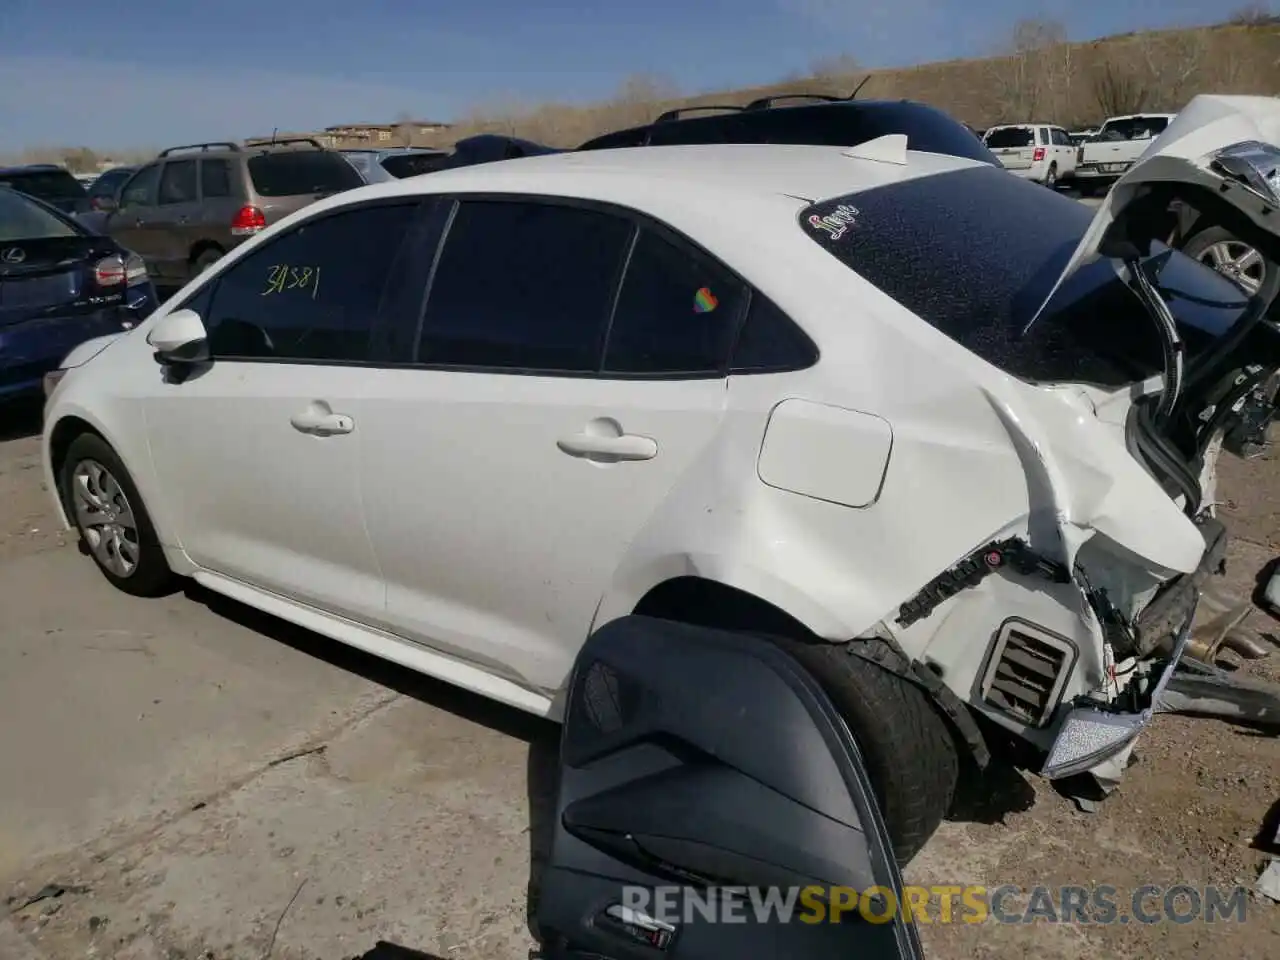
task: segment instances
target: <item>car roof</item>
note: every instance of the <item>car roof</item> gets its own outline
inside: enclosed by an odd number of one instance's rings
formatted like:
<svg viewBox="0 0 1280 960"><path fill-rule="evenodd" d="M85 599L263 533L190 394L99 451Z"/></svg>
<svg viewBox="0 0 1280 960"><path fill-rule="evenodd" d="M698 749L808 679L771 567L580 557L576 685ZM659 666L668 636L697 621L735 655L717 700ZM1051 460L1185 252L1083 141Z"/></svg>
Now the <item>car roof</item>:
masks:
<svg viewBox="0 0 1280 960"><path fill-rule="evenodd" d="M47 172L63 170L64 168L55 164L23 164L25 165L6 166L0 167L0 175L31 172Z"/></svg>
<svg viewBox="0 0 1280 960"><path fill-rule="evenodd" d="M1112 116L1105 119L1104 124L1115 121L1146 118L1173 118L1177 114L1154 111L1144 112Z"/></svg>
<svg viewBox="0 0 1280 960"><path fill-rule="evenodd" d="M685 207L761 202L785 198L789 207L919 177L986 165L981 162L944 155L902 150L903 163L855 157L853 152L867 152L867 143L857 148L803 145L717 144L608 149L542 155L443 170L424 176L365 186L318 202L315 211L372 198L442 193L484 193L538 195L630 205L653 213Z"/></svg>

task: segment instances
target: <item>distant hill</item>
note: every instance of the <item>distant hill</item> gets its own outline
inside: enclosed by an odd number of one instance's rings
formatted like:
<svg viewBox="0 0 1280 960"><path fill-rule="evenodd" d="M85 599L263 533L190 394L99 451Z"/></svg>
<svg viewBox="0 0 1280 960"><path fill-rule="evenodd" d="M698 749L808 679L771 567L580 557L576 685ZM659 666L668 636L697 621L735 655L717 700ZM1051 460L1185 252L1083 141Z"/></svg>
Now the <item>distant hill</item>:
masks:
<svg viewBox="0 0 1280 960"><path fill-rule="evenodd" d="M1177 110L1199 92L1280 95L1280 18L1245 11L1232 23L1212 27L1128 34L1081 42L1064 42L1064 28L1050 20L1021 21L999 48L1007 52L991 58L931 63L909 68L873 71L858 97L919 100L930 103L977 127L1022 120L1054 122L1072 128L1097 125L1105 116L1147 110ZM505 132L559 146L573 146L601 132L646 122L672 107L713 104L742 104L757 97L798 91L849 94L867 74L847 62L771 85L681 98L653 80L633 77L613 99L584 107L556 104L477 111L450 131L451 139L479 132Z"/></svg>

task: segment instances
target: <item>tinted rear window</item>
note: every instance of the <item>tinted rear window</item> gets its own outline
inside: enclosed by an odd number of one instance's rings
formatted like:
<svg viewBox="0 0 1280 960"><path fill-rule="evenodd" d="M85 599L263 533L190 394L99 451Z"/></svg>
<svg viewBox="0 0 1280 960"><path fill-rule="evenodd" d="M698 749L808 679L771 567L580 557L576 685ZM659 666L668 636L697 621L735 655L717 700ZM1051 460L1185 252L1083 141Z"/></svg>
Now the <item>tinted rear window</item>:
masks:
<svg viewBox="0 0 1280 960"><path fill-rule="evenodd" d="M0 174L0 182L5 182L21 192L46 200L61 200L87 197L87 192L84 186L66 170L41 171L17 171Z"/></svg>
<svg viewBox="0 0 1280 960"><path fill-rule="evenodd" d="M360 186L364 183L358 172L338 154L325 151L298 150L263 154L250 158L247 165L256 192L263 197L293 196L336 192Z"/></svg>
<svg viewBox="0 0 1280 960"><path fill-rule="evenodd" d="M33 202L20 193L0 187L0 244L18 241L74 237L79 236L81 232L42 206Z"/></svg>
<svg viewBox="0 0 1280 960"><path fill-rule="evenodd" d="M1034 137L1033 130L1029 128L1006 128L992 131L986 139L987 147L994 149L1020 148L1034 144Z"/></svg>
<svg viewBox="0 0 1280 960"><path fill-rule="evenodd" d="M1056 294L1041 318L1030 324L1086 230L1093 212L1078 202L994 169L973 168L892 185L813 204L801 213L801 228L843 263L938 330L998 368L1026 380L1040 382L1073 381L1119 386L1162 372L1161 346L1155 327L1109 261L1098 261L1078 271ZM1207 306L1170 294L1169 301L1191 353L1196 353L1231 326L1240 315L1242 295L1224 278L1181 254L1175 254L1160 276L1164 288L1229 306Z"/></svg>

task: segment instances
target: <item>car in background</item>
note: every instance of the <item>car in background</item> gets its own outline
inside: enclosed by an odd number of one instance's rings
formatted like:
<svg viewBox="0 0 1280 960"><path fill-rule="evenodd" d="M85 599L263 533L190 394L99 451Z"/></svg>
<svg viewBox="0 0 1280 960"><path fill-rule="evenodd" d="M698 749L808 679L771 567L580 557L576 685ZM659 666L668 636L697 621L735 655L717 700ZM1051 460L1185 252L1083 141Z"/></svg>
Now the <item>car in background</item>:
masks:
<svg viewBox="0 0 1280 960"><path fill-rule="evenodd" d="M443 167L449 155L448 151L426 148L391 148L383 149L361 148L348 148L339 151L358 171L366 183L384 182L432 172Z"/></svg>
<svg viewBox="0 0 1280 960"><path fill-rule="evenodd" d="M1169 113L1144 113L1108 118L1093 137L1079 145L1075 184L1084 195L1092 195L1113 183L1134 164L1154 139L1164 132L1176 115Z"/></svg>
<svg viewBox="0 0 1280 960"><path fill-rule="evenodd" d="M493 134L479 134L456 141L440 169L450 169L525 157L548 155L565 152L561 149L512 136Z"/></svg>
<svg viewBox="0 0 1280 960"><path fill-rule="evenodd" d="M88 188L89 204L90 210L96 212L108 212L114 208L117 195L124 184L139 167L132 165L111 168L99 175Z"/></svg>
<svg viewBox="0 0 1280 960"><path fill-rule="evenodd" d="M82 184L87 189L97 180L100 174L96 173L81 173L73 174L76 180Z"/></svg>
<svg viewBox="0 0 1280 960"><path fill-rule="evenodd" d="M1097 128L1089 128L1073 131L1069 131L1068 135L1072 142L1077 148L1097 135Z"/></svg>
<svg viewBox="0 0 1280 960"><path fill-rule="evenodd" d="M132 174L120 190L115 206L101 228L118 242L142 256L154 281L165 286L181 285L208 268L224 254L278 220L323 197L365 184L358 171L337 151L328 149L312 138L292 138L260 143L213 142L168 148Z"/></svg>
<svg viewBox="0 0 1280 960"><path fill-rule="evenodd" d="M1055 189L1061 180L1068 179L1075 173L1078 149L1072 144L1069 133L1061 126L1039 123L1016 123L993 126L984 134L983 141L1004 167L1015 175Z"/></svg>
<svg viewBox="0 0 1280 960"><path fill-rule="evenodd" d="M142 260L108 238L94 233L52 205L6 186L0 186L0 401L42 394L44 376L59 368L66 355L86 341L130 329L146 317L159 303Z"/></svg>
<svg viewBox="0 0 1280 960"><path fill-rule="evenodd" d="M84 186L66 168L51 164L35 164L11 167L0 167L0 185L7 185L54 206L65 213L78 214L88 210L88 195Z"/></svg>
<svg viewBox="0 0 1280 960"><path fill-rule="evenodd" d="M706 105L673 109L662 114L650 124L607 133L581 144L579 151L642 146L725 143L759 143L855 146L892 134L906 135L908 149L960 157L998 166L1000 162L964 124L930 105L912 101L858 101L850 97L799 93L760 98L745 105ZM708 111L719 111L708 116L692 115Z"/></svg>

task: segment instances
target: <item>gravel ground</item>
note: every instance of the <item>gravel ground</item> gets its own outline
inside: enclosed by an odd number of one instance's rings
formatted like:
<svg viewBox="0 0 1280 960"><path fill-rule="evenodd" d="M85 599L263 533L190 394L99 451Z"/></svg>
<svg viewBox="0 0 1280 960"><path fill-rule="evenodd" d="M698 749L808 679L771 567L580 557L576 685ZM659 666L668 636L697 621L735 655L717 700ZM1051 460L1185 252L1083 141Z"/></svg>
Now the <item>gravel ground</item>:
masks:
<svg viewBox="0 0 1280 960"><path fill-rule="evenodd" d="M7 629L0 655L0 771L0 844L1 958L14 960L102 957L138 960L376 957L379 939L411 945L447 959L526 957L525 891L545 819L554 732L543 725L198 594L148 604L110 592L57 528L42 491L35 437L0 438L0 606ZM992 777L987 799L945 825L906 872L918 884L1115 885L1122 904L1142 884L1253 887L1266 858L1251 846L1269 812L1280 813L1280 743L1242 726L1161 715L1139 744L1137 762L1117 792L1089 814L1028 772L1008 768ZM1280 957L1280 907L1251 894L1244 923L928 925L921 930L932 958L1105 957L1168 960ZM1225 462L1223 512L1235 535L1225 590L1235 597L1248 597L1259 569L1280 554L1280 483L1271 455L1249 463ZM1246 670L1280 682L1280 651ZM1273 646L1276 622L1259 610L1248 624ZM67 890L21 907L51 882Z"/></svg>

